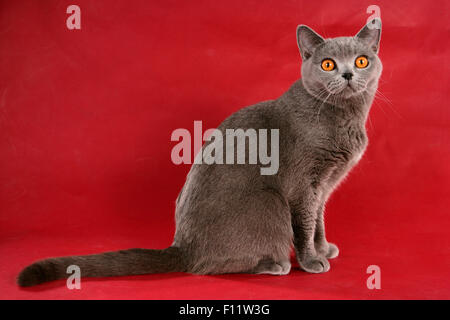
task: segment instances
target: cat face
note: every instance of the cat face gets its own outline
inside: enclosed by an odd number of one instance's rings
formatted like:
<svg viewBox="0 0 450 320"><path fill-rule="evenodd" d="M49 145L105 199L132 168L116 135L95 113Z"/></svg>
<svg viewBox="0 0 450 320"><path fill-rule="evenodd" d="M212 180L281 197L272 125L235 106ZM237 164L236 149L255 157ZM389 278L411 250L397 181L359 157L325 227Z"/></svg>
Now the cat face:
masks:
<svg viewBox="0 0 450 320"><path fill-rule="evenodd" d="M346 99L355 96L361 95L365 92L375 92L382 69L382 64L377 55L381 33L381 20L370 21L355 37L342 37L330 39L324 39L307 26L302 25L297 28L297 41L303 61L302 66L302 81L308 92L321 100L333 101L337 98ZM373 28L370 28L370 23L374 23Z"/></svg>

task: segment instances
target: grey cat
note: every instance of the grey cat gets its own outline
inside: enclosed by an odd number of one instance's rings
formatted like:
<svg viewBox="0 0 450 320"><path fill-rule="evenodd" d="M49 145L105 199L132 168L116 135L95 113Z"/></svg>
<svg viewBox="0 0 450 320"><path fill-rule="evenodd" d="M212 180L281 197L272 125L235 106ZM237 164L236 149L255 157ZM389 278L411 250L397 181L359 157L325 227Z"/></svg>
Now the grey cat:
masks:
<svg viewBox="0 0 450 320"><path fill-rule="evenodd" d="M28 286L67 277L66 269L70 265L80 266L82 276L98 277L170 272L186 272L200 274L246 273L284 275L291 271L290 252L293 245L300 267L305 271L315 273L327 272L330 268L328 260L339 255L338 247L326 240L324 225L324 207L329 196L361 157L367 145L365 125L382 70L382 64L377 56L381 33L381 21L377 19L364 26L356 36L324 39L307 26L301 25L297 28L297 41L302 59L301 78L284 94L276 100L266 101L240 110L222 122L218 129L223 133L229 128L279 129L279 171L273 175L260 175L261 164L194 164L176 201L176 232L172 246L163 250L133 249L94 255L52 258L39 261L25 268L18 277L19 286Z"/></svg>

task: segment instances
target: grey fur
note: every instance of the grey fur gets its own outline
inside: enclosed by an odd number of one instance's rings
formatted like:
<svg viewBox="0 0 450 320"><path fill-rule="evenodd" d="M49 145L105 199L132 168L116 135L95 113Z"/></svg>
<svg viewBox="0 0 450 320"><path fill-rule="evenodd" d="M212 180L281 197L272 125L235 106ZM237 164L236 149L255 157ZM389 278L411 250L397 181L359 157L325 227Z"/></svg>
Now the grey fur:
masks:
<svg viewBox="0 0 450 320"><path fill-rule="evenodd" d="M365 27L354 37L324 39L303 24L297 28L298 45L303 59L302 78L294 83L288 91L276 100L266 101L243 109L231 115L217 128L224 134L226 129L280 129L279 151L279 171L274 175L260 175L261 164L193 164L176 202L176 233L171 247L163 250L135 249L89 256L77 256L42 260L24 269L19 276L19 284L24 286L66 277L65 268L70 264L79 264L83 276L105 276L180 271L199 274L248 273L287 274L290 270L290 252L293 245L302 270L315 273L326 272L330 268L328 259L338 256L338 247L326 240L324 225L324 208L329 196L361 157L367 145L365 125L383 67L377 55L381 30ZM332 71L323 71L320 66L324 58L332 58L338 67ZM366 69L355 68L355 58L362 54L370 61ZM342 73L352 73L353 77L349 82L342 77Z"/></svg>

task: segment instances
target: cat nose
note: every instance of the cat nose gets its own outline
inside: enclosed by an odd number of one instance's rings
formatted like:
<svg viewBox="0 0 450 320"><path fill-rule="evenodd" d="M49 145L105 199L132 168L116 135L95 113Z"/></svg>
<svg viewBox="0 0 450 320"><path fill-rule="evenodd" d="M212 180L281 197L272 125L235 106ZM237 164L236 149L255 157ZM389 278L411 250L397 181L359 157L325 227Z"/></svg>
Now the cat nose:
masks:
<svg viewBox="0 0 450 320"><path fill-rule="evenodd" d="M351 80L353 76L353 73L349 72L345 72L347 73L343 73L342 76L343 78L347 80Z"/></svg>

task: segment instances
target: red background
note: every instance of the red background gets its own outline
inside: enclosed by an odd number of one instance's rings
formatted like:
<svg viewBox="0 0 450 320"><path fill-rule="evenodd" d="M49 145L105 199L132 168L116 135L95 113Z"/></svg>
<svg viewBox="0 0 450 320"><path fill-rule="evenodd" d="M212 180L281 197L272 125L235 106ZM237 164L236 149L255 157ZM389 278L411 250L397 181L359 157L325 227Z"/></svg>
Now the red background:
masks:
<svg viewBox="0 0 450 320"><path fill-rule="evenodd" d="M10 299L146 298L151 299L309 299L450 298L449 217L450 145L448 88L449 84L449 1L256 1L229 0L225 1L0 1L0 297ZM172 131L177 128L193 129L193 120L203 120L203 129L215 127L231 113L247 105L279 97L299 76L301 64L295 38L296 25L307 24L326 37L355 35L369 17L365 9L372 4L380 5L383 28L380 56L385 66L379 89L385 95L375 100L367 126L370 143L364 158L333 196L327 208L327 228L329 240L340 245L341 255L331 262L330 273L313 275L295 269L285 277L245 275L195 276L182 273L82 280L82 290L67 290L63 280L23 290L15 286L15 277L23 267L35 260L51 256L94 253L134 247L163 248L171 244L174 231L174 201L189 169L188 165L175 166L170 159ZM66 9L71 3L81 6L81 30L68 30ZM381 267L381 290L368 290L366 269L370 264Z"/></svg>

